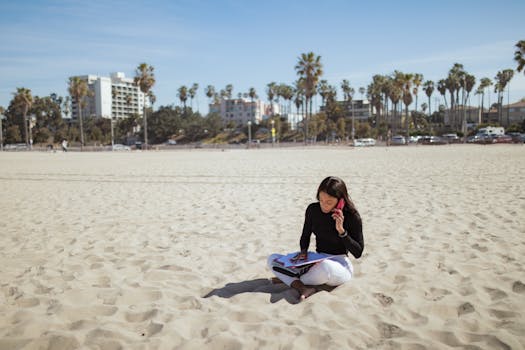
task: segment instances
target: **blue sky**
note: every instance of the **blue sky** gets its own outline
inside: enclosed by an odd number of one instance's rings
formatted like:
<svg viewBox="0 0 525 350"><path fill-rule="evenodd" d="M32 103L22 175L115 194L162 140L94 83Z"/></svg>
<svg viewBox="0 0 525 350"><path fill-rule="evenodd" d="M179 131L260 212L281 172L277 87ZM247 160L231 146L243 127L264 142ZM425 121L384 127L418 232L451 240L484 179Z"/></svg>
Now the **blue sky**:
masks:
<svg viewBox="0 0 525 350"><path fill-rule="evenodd" d="M198 100L200 112L207 113L205 86L214 85L217 91L232 83L234 96L253 87L266 100L265 86L271 82L292 84L297 78L294 67L301 53L312 51L323 58L324 77L330 84L339 86L342 79L348 79L353 88L366 87L374 74L391 74L394 70L423 74L424 78L436 81L445 77L454 63L462 63L467 71L478 78L487 77L493 79L499 70L517 68L513 59L516 42L525 38L525 1L513 0L489 1L454 0L424 1L283 0L245 1L238 0L110 1L14 1L0 0L0 105L7 107L17 87L31 88L33 95L46 96L53 92L66 96L68 76L91 74L109 76L110 72L120 71L131 77L139 63L144 62L154 66L157 82L153 89L157 97L156 106L178 104L177 89L182 85L199 84ZM525 97L525 74L516 72L510 86L510 102ZM426 100L421 93L419 104ZM477 105L477 96L470 102Z"/></svg>

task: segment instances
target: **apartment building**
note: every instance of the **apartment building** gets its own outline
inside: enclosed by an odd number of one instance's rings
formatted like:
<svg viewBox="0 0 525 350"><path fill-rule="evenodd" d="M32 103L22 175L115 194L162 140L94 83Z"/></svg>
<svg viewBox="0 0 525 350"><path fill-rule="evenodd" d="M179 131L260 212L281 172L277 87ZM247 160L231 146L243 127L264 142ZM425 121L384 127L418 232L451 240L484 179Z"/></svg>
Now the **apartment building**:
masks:
<svg viewBox="0 0 525 350"><path fill-rule="evenodd" d="M267 104L260 100L253 100L242 98L236 99L222 99L216 103L210 104L209 107L209 112L219 114L225 124L232 123L235 125L246 125L250 121L255 124L258 124L269 117L273 114L280 114L280 108L278 104Z"/></svg>
<svg viewBox="0 0 525 350"><path fill-rule="evenodd" d="M364 122L369 120L373 115L372 110L372 106L368 100L359 100L355 99L349 102L343 101L336 101L337 105L341 107L345 112L345 118L351 119L353 115L356 121L360 121ZM324 105L320 107L320 111L325 111L326 107Z"/></svg>
<svg viewBox="0 0 525 350"><path fill-rule="evenodd" d="M85 105L82 111L82 117L125 118L135 114L142 116L144 104L149 107L149 100L134 83L133 78L127 78L121 71L116 73L111 73L110 77L106 77L91 75L80 76L81 79L87 82L90 93L85 99ZM78 107L77 102L72 99L72 119L78 119Z"/></svg>

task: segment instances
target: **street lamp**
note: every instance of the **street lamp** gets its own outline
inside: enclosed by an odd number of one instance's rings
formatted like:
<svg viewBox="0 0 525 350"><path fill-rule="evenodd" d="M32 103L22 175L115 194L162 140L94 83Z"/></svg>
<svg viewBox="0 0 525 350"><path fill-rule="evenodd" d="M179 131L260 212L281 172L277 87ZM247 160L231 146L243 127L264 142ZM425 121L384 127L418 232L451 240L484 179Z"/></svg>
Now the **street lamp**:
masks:
<svg viewBox="0 0 525 350"><path fill-rule="evenodd" d="M6 117L3 114L0 114L0 151L3 151L3 131L2 120Z"/></svg>
<svg viewBox="0 0 525 350"><path fill-rule="evenodd" d="M36 116L35 114L31 114L29 117L28 124L29 122L29 145L31 151L32 149L33 143L32 132L33 122L36 121Z"/></svg>
<svg viewBox="0 0 525 350"><path fill-rule="evenodd" d="M112 115L110 121L111 132L111 136L112 152L114 148L114 130L113 121L113 117Z"/></svg>
<svg viewBox="0 0 525 350"><path fill-rule="evenodd" d="M250 121L247 122L248 126L248 148L252 147L251 146L251 128L252 122Z"/></svg>
<svg viewBox="0 0 525 350"><path fill-rule="evenodd" d="M275 126L275 122L272 118L271 122L272 128L271 127L272 141L272 147L274 147L275 141L275 129L274 124Z"/></svg>

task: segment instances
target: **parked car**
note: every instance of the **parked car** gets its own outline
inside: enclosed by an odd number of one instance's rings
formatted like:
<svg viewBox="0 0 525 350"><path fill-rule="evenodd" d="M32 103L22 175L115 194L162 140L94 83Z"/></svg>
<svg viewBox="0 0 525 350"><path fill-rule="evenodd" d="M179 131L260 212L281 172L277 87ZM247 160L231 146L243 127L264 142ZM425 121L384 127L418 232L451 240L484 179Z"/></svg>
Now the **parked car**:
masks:
<svg viewBox="0 0 525 350"><path fill-rule="evenodd" d="M409 139L409 143L418 143L419 139L423 136L417 135L415 136L410 136Z"/></svg>
<svg viewBox="0 0 525 350"><path fill-rule="evenodd" d="M482 144L492 144L494 136L487 134L477 134L467 139L467 142L471 143Z"/></svg>
<svg viewBox="0 0 525 350"><path fill-rule="evenodd" d="M457 134L453 133L448 133L450 134L446 134L442 135L443 138L446 142L451 143L458 143L461 141Z"/></svg>
<svg viewBox="0 0 525 350"><path fill-rule="evenodd" d="M518 132L512 132L508 134L508 135L512 137L512 141L515 143L524 143L525 141L525 134L522 134Z"/></svg>
<svg viewBox="0 0 525 350"><path fill-rule="evenodd" d="M406 138L400 135L396 135L392 137L391 141L391 145L405 145L406 143Z"/></svg>
<svg viewBox="0 0 525 350"><path fill-rule="evenodd" d="M177 141L175 140L170 139L168 140L167 140L166 144L169 145L176 145L177 143Z"/></svg>
<svg viewBox="0 0 525 350"><path fill-rule="evenodd" d="M509 135L497 135L497 136L493 138L492 142L495 143L513 143L513 140L511 136Z"/></svg>
<svg viewBox="0 0 525 350"><path fill-rule="evenodd" d="M130 151L131 149L130 147L122 144L114 144L112 148L113 151Z"/></svg>
<svg viewBox="0 0 525 350"><path fill-rule="evenodd" d="M375 139L371 138L362 138L354 140L354 142L353 146L358 147L364 147L375 146L376 144L376 143Z"/></svg>
<svg viewBox="0 0 525 350"><path fill-rule="evenodd" d="M446 139L436 136L423 136L419 141L420 144L429 145L443 145L448 143Z"/></svg>

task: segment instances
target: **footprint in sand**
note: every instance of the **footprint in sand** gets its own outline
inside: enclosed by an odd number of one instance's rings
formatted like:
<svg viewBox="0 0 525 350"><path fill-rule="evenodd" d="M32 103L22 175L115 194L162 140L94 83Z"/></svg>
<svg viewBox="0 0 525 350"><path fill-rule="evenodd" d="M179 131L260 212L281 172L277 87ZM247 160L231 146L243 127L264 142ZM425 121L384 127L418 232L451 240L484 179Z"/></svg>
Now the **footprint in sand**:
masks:
<svg viewBox="0 0 525 350"><path fill-rule="evenodd" d="M425 298L428 300L436 301L440 300L445 296L452 293L449 291L444 289L434 288L430 288L430 291L425 291Z"/></svg>
<svg viewBox="0 0 525 350"><path fill-rule="evenodd" d="M391 338L400 337L404 335L405 333L401 328L393 324L385 323L381 323L378 325L378 329L382 337L387 339Z"/></svg>
<svg viewBox="0 0 525 350"><path fill-rule="evenodd" d="M387 307L391 305L394 301L393 298L390 297L381 293L373 293L374 297L380 302L383 307Z"/></svg>
<svg viewBox="0 0 525 350"><path fill-rule="evenodd" d="M473 248L481 252L487 252L488 250L489 249L485 246L480 246L480 245L476 243L477 244L472 245L472 249Z"/></svg>
<svg viewBox="0 0 525 350"><path fill-rule="evenodd" d="M475 310L474 306L470 303L469 302L465 302L458 307L458 316L462 316L462 315L474 312Z"/></svg>
<svg viewBox="0 0 525 350"><path fill-rule="evenodd" d="M525 284L524 284L520 281L515 281L512 286L512 288L513 292L523 294L525 293Z"/></svg>
<svg viewBox="0 0 525 350"><path fill-rule="evenodd" d="M502 299L508 296L507 295L504 291L500 290L486 287L484 288L490 296L491 300L494 301Z"/></svg>

